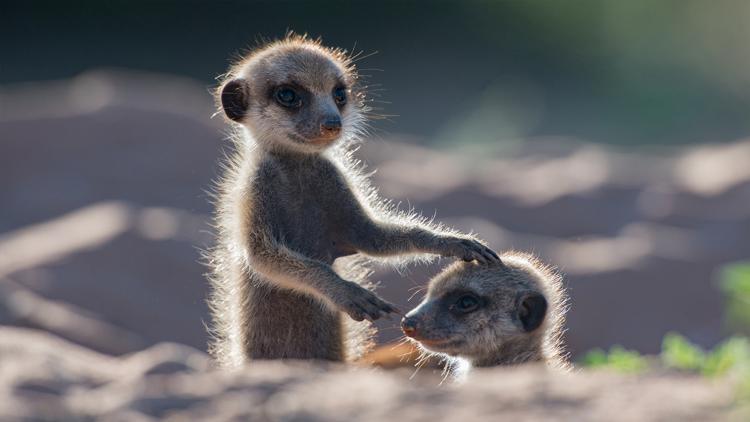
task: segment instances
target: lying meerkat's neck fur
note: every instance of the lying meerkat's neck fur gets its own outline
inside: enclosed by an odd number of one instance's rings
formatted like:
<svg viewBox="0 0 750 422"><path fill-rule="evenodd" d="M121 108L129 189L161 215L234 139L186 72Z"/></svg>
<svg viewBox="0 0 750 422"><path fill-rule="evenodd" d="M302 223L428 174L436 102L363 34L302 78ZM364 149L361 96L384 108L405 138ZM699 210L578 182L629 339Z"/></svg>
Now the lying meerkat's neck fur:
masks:
<svg viewBox="0 0 750 422"><path fill-rule="evenodd" d="M546 362L548 359L543 350L543 340L541 335L519 337L505 342L493 349L474 357L466 359L475 367L488 367L504 365L515 365L534 362Z"/></svg>
<svg viewBox="0 0 750 422"><path fill-rule="evenodd" d="M512 366L526 364L535 364L543 363L547 368L564 372L570 371L572 367L562 354L558 345L551 346L550 339L546 339L541 335L519 338L504 343L500 346L471 357L447 357L448 371L456 381L460 381L464 379L472 368L488 368L502 366Z"/></svg>

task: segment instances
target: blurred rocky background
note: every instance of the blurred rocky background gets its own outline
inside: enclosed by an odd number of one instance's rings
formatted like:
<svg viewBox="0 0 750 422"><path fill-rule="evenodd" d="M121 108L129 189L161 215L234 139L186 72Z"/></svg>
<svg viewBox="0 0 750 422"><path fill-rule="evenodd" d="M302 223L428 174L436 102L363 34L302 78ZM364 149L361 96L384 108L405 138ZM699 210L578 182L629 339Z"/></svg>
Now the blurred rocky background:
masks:
<svg viewBox="0 0 750 422"><path fill-rule="evenodd" d="M210 189L220 170L219 162L229 147L226 124L215 113L209 91L231 56L257 39L281 37L287 28L322 36L326 43L361 52L361 67L381 118L359 153L376 172L373 179L383 195L460 229L480 234L497 250L512 248L534 252L563 271L571 302L566 340L574 359L592 348L619 345L646 353L659 352L665 333L676 330L700 346L710 348L731 334L717 275L725 265L750 259L750 51L747 45L750 4L740 1L647 1L495 2L79 2L75 4L32 1L0 3L0 324L40 330L105 355L125 355L167 341L206 350L207 286L199 252L212 244ZM421 286L444 261L428 267L411 266L404 274L382 267L375 273L381 295L408 310L422 298ZM381 345L400 338L396 321L379 322Z"/></svg>

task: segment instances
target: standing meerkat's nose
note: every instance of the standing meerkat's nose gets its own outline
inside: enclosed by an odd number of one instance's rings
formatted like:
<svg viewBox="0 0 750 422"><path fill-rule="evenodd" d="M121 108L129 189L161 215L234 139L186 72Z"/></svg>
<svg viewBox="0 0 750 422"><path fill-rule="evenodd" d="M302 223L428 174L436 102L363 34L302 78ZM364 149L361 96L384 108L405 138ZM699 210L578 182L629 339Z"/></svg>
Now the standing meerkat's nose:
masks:
<svg viewBox="0 0 750 422"><path fill-rule="evenodd" d="M325 119L321 125L320 129L322 135L326 136L330 136L338 134L341 130L342 126L341 120L339 116L332 116Z"/></svg>
<svg viewBox="0 0 750 422"><path fill-rule="evenodd" d="M401 322L401 328L405 335L412 337L417 334L417 322L415 318L411 317L404 317Z"/></svg>

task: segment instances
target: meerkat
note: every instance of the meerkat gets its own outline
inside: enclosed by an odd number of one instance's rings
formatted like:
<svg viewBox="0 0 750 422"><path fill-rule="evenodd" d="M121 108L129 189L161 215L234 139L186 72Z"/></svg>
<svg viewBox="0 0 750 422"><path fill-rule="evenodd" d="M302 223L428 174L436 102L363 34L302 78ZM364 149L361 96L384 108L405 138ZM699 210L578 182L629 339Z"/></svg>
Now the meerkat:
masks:
<svg viewBox="0 0 750 422"><path fill-rule="evenodd" d="M218 242L208 261L213 268L211 306L214 321L210 351L223 366L238 366L252 359L317 359L338 361L355 360L370 343L369 323L397 309L372 292L366 280L366 265L371 259L418 254L431 254L484 263L496 262L500 258L479 240L432 223L413 213L402 212L380 199L353 155L352 143L360 138L368 109L353 60L344 50L325 47L320 41L292 34L254 50L230 68L217 89L217 105L236 130L234 156L229 159L218 187L216 220Z"/></svg>
<svg viewBox="0 0 750 422"><path fill-rule="evenodd" d="M426 353L447 356L449 365L464 373L469 368L542 362L553 368L566 370L570 367L563 353L561 335L568 304L560 274L530 255L517 252L501 253L502 262L484 266L468 262L457 262L447 267L429 282L426 299L402 319L402 330L407 337L418 344Z"/></svg>

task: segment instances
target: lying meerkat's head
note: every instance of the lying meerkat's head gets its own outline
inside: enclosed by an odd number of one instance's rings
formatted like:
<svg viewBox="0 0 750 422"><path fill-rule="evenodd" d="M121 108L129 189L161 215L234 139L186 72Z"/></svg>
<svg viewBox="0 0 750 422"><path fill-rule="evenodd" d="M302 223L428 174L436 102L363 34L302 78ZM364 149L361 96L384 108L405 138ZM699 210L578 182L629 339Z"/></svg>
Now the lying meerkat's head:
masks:
<svg viewBox="0 0 750 422"><path fill-rule="evenodd" d="M563 319L564 297L559 276L530 255L512 252L501 255L502 264L480 265L474 262L457 262L447 268L430 281L426 297L421 304L406 315L402 322L402 329L407 336L418 342L426 351L465 358L479 366L517 363L539 360L546 360L559 355L559 332Z"/></svg>
<svg viewBox="0 0 750 422"><path fill-rule="evenodd" d="M350 58L344 51L325 47L318 41L311 40L304 36L289 35L285 39L271 43L251 53L231 69L217 92L217 98L226 117L248 129L261 147L289 149L300 152L319 152L343 137L356 135L363 120L364 95L356 87L357 76L355 68Z"/></svg>

